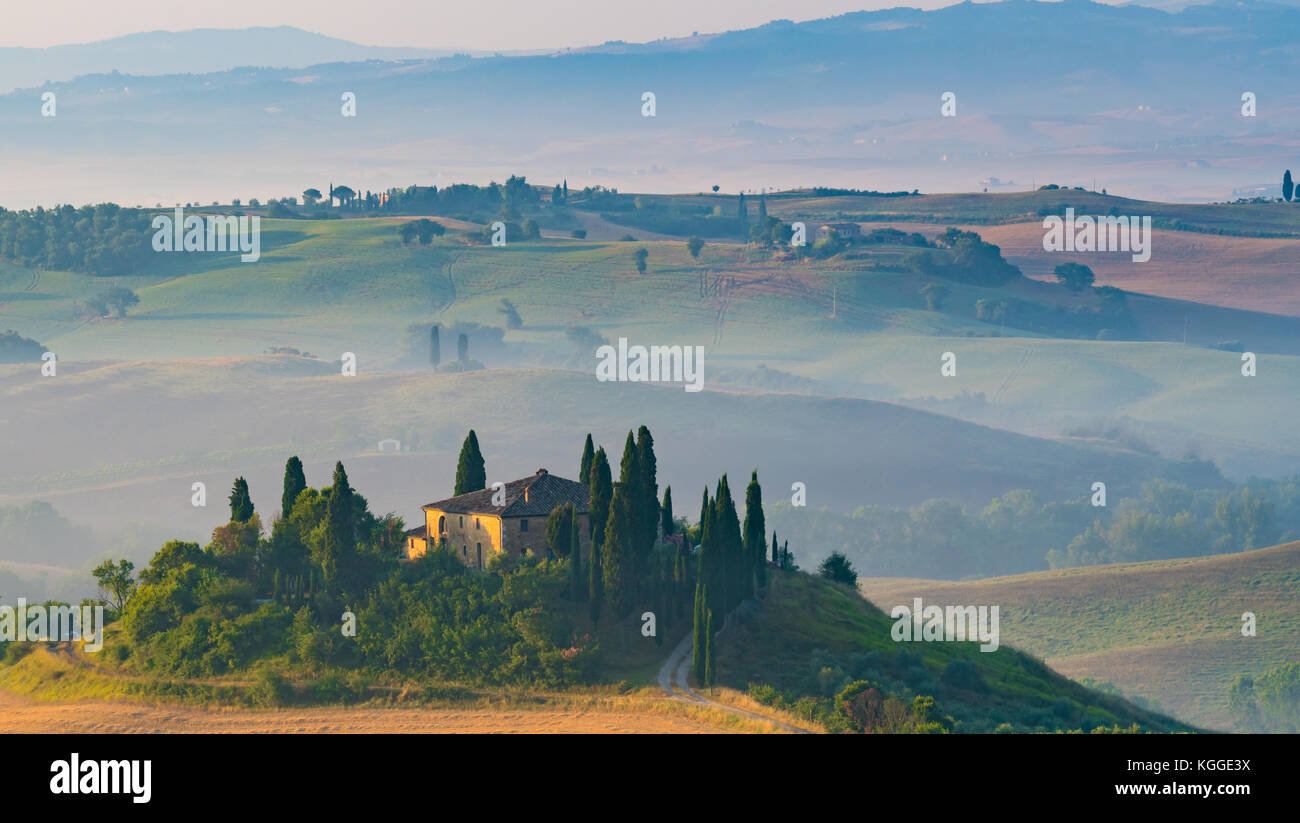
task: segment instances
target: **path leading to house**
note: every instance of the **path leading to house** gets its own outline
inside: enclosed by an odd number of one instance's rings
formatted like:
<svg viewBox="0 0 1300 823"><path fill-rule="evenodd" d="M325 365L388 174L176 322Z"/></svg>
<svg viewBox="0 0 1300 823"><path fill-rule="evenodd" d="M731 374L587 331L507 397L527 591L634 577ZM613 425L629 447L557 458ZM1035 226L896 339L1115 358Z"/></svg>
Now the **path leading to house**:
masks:
<svg viewBox="0 0 1300 823"><path fill-rule="evenodd" d="M659 670L657 679L661 687L669 698L685 702L699 704L770 723L785 731L800 734L808 734L808 731L765 716L724 704L702 695L691 688L688 682L688 676L693 645L692 633L688 632L677 645Z"/></svg>

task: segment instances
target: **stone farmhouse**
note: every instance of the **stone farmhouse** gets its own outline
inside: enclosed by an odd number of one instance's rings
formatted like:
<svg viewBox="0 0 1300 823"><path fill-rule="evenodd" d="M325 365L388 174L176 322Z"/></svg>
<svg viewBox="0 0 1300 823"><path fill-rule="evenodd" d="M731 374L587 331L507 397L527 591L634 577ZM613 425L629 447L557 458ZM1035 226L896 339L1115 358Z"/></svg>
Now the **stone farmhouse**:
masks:
<svg viewBox="0 0 1300 823"><path fill-rule="evenodd" d="M552 475L544 467L531 476L505 483L503 489L489 488L460 495L423 506L424 525L406 532L405 551L407 559L416 559L442 543L471 568L484 569L494 553L506 553L518 558L525 551L539 557L547 557L546 524L548 516L557 505L572 503L579 522L579 541L583 556L590 556L589 489L587 485Z"/></svg>

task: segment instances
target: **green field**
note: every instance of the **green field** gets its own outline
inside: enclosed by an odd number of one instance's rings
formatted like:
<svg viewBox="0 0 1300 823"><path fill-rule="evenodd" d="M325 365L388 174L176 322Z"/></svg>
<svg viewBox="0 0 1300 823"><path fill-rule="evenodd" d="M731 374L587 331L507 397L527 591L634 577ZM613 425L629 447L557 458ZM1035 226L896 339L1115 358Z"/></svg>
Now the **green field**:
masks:
<svg viewBox="0 0 1300 823"><path fill-rule="evenodd" d="M1188 723L1216 729L1228 729L1227 688L1240 673L1256 676L1279 665L1300 660L1300 542L1231 555L1079 568L959 582L879 578L861 581L862 592L882 610L921 596L926 604L999 604L1003 642L1041 657L1052 667L1074 679L1087 677L1116 684L1127 695L1156 699L1165 710ZM1257 615L1257 637L1242 636L1242 614L1248 611Z"/></svg>

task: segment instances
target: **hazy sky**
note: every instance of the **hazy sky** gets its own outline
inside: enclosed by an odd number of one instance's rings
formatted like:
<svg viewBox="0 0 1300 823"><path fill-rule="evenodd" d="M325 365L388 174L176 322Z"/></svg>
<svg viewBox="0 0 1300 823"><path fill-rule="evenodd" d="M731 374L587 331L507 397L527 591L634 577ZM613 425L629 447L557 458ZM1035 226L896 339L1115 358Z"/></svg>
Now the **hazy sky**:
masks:
<svg viewBox="0 0 1300 823"><path fill-rule="evenodd" d="M493 0L489 3L400 0L220 0L200 3L171 0L3 0L6 8L0 32L0 46L42 47L94 41L142 31L288 25L368 45L426 47L459 47L506 50L585 45L611 40L648 41L662 37L740 29L777 19L808 20L859 10L908 6L928 9L951 5L953 0L682 0Z"/></svg>

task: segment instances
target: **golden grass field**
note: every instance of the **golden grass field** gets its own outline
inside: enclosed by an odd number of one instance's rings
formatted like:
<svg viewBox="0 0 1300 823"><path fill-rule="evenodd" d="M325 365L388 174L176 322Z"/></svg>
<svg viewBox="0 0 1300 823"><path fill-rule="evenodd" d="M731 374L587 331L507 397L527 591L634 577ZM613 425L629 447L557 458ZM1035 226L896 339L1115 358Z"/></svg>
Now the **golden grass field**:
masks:
<svg viewBox="0 0 1300 823"><path fill-rule="evenodd" d="M290 734L339 733L693 733L729 731L722 723L707 717L608 708L504 709L425 709L377 707L322 707L260 710L99 701L43 702L0 691L0 733L25 733L114 734L125 733L267 733Z"/></svg>

